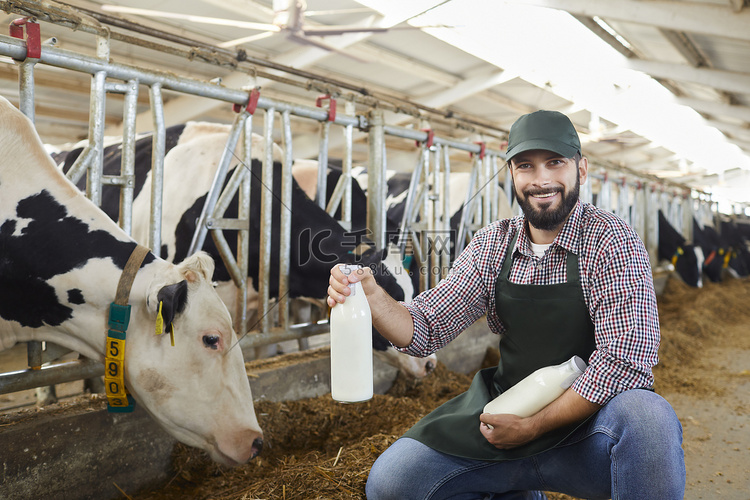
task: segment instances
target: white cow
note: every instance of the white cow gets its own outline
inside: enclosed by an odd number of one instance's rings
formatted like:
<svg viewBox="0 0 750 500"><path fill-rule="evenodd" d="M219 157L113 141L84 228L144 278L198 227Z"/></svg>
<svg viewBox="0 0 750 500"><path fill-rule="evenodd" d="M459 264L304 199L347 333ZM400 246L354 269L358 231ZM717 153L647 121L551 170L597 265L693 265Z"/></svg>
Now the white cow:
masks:
<svg viewBox="0 0 750 500"><path fill-rule="evenodd" d="M126 263L137 244L60 173L44 149L30 121L6 100L0 97L0 226L0 348L5 349L23 341L50 341L104 362L109 309ZM176 266L148 253L134 278L128 301L132 308L127 334L124 363L125 385L138 404L142 405L165 430L182 442L206 450L215 461L228 465L242 464L257 455L262 447L262 435L254 411L251 392L240 348L231 348L237 341L229 313L212 287L213 260L201 252ZM169 335L155 335L158 298L164 302L164 315L174 314L175 346L171 345Z"/></svg>

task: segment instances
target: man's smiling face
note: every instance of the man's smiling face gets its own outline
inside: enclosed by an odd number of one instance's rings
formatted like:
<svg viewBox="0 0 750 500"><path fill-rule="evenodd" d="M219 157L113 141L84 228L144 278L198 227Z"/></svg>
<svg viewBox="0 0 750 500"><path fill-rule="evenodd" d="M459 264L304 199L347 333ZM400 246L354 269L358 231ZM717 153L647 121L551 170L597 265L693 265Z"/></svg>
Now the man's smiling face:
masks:
<svg viewBox="0 0 750 500"><path fill-rule="evenodd" d="M571 158L566 158L554 152L545 150L530 150L518 154L512 158L510 163L516 198L531 226L544 231L552 231L560 228L574 207L578 199L581 181L585 181L587 173L587 161L584 157L577 161Z"/></svg>

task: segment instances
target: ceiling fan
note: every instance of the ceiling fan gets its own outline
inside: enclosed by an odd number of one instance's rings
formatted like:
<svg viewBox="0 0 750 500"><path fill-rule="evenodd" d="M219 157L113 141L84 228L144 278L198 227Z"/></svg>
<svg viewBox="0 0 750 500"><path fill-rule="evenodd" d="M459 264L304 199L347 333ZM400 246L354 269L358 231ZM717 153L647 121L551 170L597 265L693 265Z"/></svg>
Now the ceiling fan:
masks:
<svg viewBox="0 0 750 500"><path fill-rule="evenodd" d="M278 34L285 34L288 39L301 44L314 46L325 50L342 53L339 49L320 40L308 37L318 37L335 36L353 33L380 33L397 29L420 29L421 27L406 26L396 27L386 27L354 25L340 25L336 26L310 25L306 22L306 17L372 11L367 8L362 8L316 11L307 11L307 0L273 0L272 11L262 6L256 5L273 16L272 24L193 15L105 4L100 7L104 11L160 18L178 19L196 23L229 26L258 31L259 33L220 43L220 47L226 48L252 42Z"/></svg>

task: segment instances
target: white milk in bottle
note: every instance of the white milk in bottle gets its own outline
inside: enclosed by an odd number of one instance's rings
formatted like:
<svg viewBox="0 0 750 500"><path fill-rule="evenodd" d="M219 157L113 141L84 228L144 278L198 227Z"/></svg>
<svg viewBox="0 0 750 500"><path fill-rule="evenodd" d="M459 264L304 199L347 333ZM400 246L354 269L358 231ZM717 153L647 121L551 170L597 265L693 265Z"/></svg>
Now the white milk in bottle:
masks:
<svg viewBox="0 0 750 500"><path fill-rule="evenodd" d="M373 397L373 365L371 312L361 282L349 284L352 293L347 297L343 304L337 304L331 309L330 320L331 395L334 400L348 403L366 401ZM359 268L355 265L343 265L339 268L347 275Z"/></svg>
<svg viewBox="0 0 750 500"><path fill-rule="evenodd" d="M484 412L494 414L512 414L521 417L528 417L538 412L563 394L583 372L586 368L586 364L578 355L561 364L540 368L485 405Z"/></svg>

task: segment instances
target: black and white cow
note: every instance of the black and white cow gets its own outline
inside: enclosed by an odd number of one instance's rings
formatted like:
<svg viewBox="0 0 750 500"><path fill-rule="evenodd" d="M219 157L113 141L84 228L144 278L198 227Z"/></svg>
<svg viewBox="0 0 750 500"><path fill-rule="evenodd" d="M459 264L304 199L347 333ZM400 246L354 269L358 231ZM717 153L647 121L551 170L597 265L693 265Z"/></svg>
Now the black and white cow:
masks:
<svg viewBox="0 0 750 500"><path fill-rule="evenodd" d="M60 173L40 142L31 122L5 99L0 99L0 229L0 349L5 349L24 341L50 341L104 362L108 314L126 263L137 244ZM125 383L132 396L176 439L207 451L216 461L229 465L244 463L259 453L263 437L254 412L251 392L240 349L230 349L237 341L230 315L212 286L213 261L202 252L175 266L148 252L133 280L128 302L131 307L124 361ZM169 335L155 335L158 302L174 304L163 307L163 315L174 314L175 346L171 345Z"/></svg>
<svg viewBox="0 0 750 500"><path fill-rule="evenodd" d="M411 182L411 174L402 172L388 171L386 175L387 182L386 201L386 239L392 247L399 242L400 228L406 205L406 199ZM451 173L449 209L451 215L450 224L451 229L450 233L451 241L450 250L452 255L458 228L460 222L467 191L469 187L469 174L460 172ZM368 182L366 169L362 167L354 167L351 190L352 194L352 230L356 231L363 230L366 226L367 186ZM307 160L303 162L296 162L293 167L294 178L309 198L314 199L317 192L318 161ZM325 199L329 201L342 174L342 169L334 163L328 166L326 180L327 193ZM498 218L507 218L512 216L511 208L503 192L501 194ZM411 289L418 290L419 285L419 272L416 268L416 264L413 260L410 272L412 280ZM381 335L374 337L374 344L377 350L379 344L381 350L390 345ZM340 207L338 216L340 219Z"/></svg>
<svg viewBox="0 0 750 500"><path fill-rule="evenodd" d="M703 271L711 282L721 282L724 270L728 267L732 252L730 247L723 240L714 228L709 225L701 225L694 217L693 224L693 241L695 245L701 248L705 259L703 263Z"/></svg>
<svg viewBox="0 0 750 500"><path fill-rule="evenodd" d="M742 230L735 221L727 220L722 220L720 225L721 231L721 237L726 243L731 251L728 264L730 272L737 277L745 277L750 275L750 252L748 249L748 241L743 235Z"/></svg>
<svg viewBox="0 0 750 500"><path fill-rule="evenodd" d="M398 300L411 299L412 291L410 279L396 255L375 249L365 236L365 231L346 231L331 217L308 197L293 180L291 206L283 206L279 195L281 179L281 150L274 145L273 213L272 254L270 273L271 297L278 297L279 225L281 210L291 211L291 255L289 275L289 294L291 298L324 299L331 268L335 263L356 263L372 268L378 281L391 296ZM177 145L165 157L162 225L163 229L162 257L178 262L185 258L202 208L228 137L228 126L192 123L187 125ZM261 184L261 162L254 159L251 166L251 201L248 297L247 311L258 311L256 284L259 276L260 238L261 227L260 214L261 191L267 188ZM420 378L431 372L435 365L434 358L417 359L385 347L385 340L373 330L373 343L376 351L386 353L385 360L407 375ZM207 238L203 249L218 261L213 279L218 282L217 291L232 312L236 311L236 290L211 238ZM133 206L133 236L140 241L147 239L150 183L150 174ZM253 139L253 157L262 159L265 149L262 137L255 135ZM237 203L235 198L224 217L237 217ZM236 238L227 237L231 247L235 252Z"/></svg>
<svg viewBox="0 0 750 500"><path fill-rule="evenodd" d="M742 237L746 243L750 242L750 220L746 219L744 220L739 220L735 221L735 225L739 233Z"/></svg>
<svg viewBox="0 0 750 500"><path fill-rule="evenodd" d="M673 266L679 277L687 284L694 287L702 287L702 279L703 253L700 248L688 243L684 237L669 223L661 210L658 212L658 256L660 260L664 260L670 262Z"/></svg>
<svg viewBox="0 0 750 500"><path fill-rule="evenodd" d="M421 378L432 372L437 364L437 358L435 354L422 358L416 358L402 354L395 350L385 338L373 328L373 347L377 355L390 364L399 368L401 372L416 378ZM404 300L410 300L414 297L415 283L415 277L412 272L405 269L403 262L400 262L400 252L395 243L398 238L398 224L392 224L389 219L386 229L389 243L386 259L389 269L395 270L394 274L400 287L404 290ZM311 201L315 198L317 183L318 162L314 160L296 160L291 171L296 183ZM352 212L351 231L357 234L364 234L366 230L367 196L357 181L353 177L351 187L352 200L351 204ZM330 199L342 173L341 169L333 165L328 169L327 180L327 190L326 201ZM341 205L334 215L337 219L341 219ZM325 301L318 307L326 307Z"/></svg>

